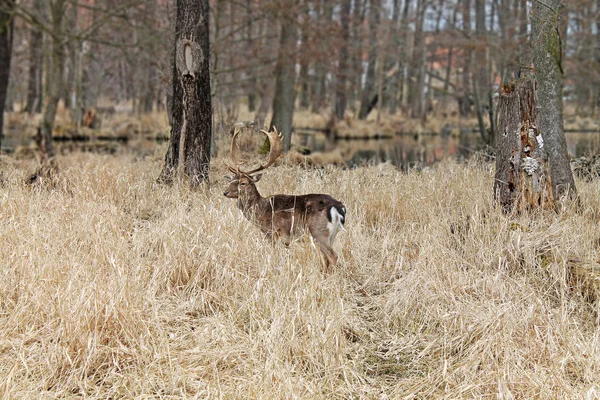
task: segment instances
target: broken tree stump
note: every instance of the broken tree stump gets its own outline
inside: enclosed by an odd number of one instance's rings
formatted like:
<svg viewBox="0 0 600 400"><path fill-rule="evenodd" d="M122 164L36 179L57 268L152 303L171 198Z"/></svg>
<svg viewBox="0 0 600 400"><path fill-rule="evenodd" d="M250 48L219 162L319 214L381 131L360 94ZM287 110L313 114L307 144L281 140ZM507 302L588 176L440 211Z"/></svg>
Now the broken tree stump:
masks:
<svg viewBox="0 0 600 400"><path fill-rule="evenodd" d="M498 135L496 143L496 168L494 186L494 199L496 203L501 205L505 212L554 208L554 201L552 193L550 172L542 134L538 129L538 111L536 103L536 81L531 78L524 78L513 83L502 86L499 101L499 120Z"/></svg>

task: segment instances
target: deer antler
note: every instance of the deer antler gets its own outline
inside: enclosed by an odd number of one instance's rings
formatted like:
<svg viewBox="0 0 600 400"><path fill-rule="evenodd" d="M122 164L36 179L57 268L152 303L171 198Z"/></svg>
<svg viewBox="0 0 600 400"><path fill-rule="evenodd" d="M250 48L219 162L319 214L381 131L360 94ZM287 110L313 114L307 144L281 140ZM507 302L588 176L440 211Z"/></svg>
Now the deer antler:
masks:
<svg viewBox="0 0 600 400"><path fill-rule="evenodd" d="M250 175L256 173L265 169L272 165L281 155L283 150L282 136L274 126L273 131L269 132L262 130L260 131L268 137L270 144L270 151L267 159L267 163L256 168L250 171L244 171L245 174Z"/></svg>
<svg viewBox="0 0 600 400"><path fill-rule="evenodd" d="M283 146L281 134L275 128L271 133L264 130L260 131L268 137L270 144L270 151L267 159L267 163L249 171L240 170L240 166L242 165L239 148L235 142L240 131L241 130L235 129L233 134L231 148L231 157L233 164L233 166L224 163L230 171L235 174L242 173L248 175L256 173L267 168L273 164L282 153Z"/></svg>
<svg viewBox="0 0 600 400"><path fill-rule="evenodd" d="M233 133L231 147L231 154L230 154L233 165L230 165L224 162L226 166L232 173L237 174L240 172L239 166L243 164L241 160L240 150L236 142L237 137L241 130L236 126L234 125L232 128Z"/></svg>

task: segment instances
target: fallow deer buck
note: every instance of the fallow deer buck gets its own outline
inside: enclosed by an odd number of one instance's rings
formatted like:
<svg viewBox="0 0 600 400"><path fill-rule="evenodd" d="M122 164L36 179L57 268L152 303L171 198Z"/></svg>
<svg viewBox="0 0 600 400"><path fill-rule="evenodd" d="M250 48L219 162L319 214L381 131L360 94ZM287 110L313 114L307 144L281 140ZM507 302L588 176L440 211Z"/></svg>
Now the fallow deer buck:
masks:
<svg viewBox="0 0 600 400"><path fill-rule="evenodd" d="M244 217L260 228L268 239L282 239L286 246L290 244L293 237L307 230L322 253L321 258L325 272L329 272L329 267L337 264L337 256L332 247L337 233L344 228L346 209L341 202L326 194L287 195L278 194L265 198L257 191L256 184L263 175L258 173L270 167L282 153L282 138L275 128L272 132L261 130L268 138L270 143L270 152L265 164L249 170L241 170L239 149L236 145L236 141L239 130L234 131L231 147L231 155L233 166L225 164L234 176L229 176L230 182L224 194L227 198L237 198L237 204Z"/></svg>

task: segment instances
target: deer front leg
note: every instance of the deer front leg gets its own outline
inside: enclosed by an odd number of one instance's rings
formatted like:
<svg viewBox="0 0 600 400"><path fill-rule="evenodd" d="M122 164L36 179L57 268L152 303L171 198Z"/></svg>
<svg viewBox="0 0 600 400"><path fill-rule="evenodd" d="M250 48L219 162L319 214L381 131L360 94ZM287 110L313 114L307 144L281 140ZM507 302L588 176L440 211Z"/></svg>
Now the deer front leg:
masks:
<svg viewBox="0 0 600 400"><path fill-rule="evenodd" d="M338 259L337 255L330 244L327 236L320 235L316 236L311 232L311 238L314 239L313 244L316 242L316 246L317 246L321 253L321 261L323 268L324 272L328 274L331 272L331 267L336 265Z"/></svg>

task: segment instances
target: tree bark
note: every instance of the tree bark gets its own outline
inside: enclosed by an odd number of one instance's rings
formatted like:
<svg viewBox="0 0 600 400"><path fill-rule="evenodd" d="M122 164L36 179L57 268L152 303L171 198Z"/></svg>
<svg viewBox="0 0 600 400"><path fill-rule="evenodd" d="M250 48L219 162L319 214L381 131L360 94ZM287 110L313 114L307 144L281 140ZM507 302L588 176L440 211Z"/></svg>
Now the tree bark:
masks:
<svg viewBox="0 0 600 400"><path fill-rule="evenodd" d="M310 100L309 64L310 54L308 34L309 24L305 22L301 27L301 45L299 59L299 77L298 77L300 89L299 100L299 109L305 110L309 108ZM307 11L304 17L308 20L310 17Z"/></svg>
<svg viewBox="0 0 600 400"><path fill-rule="evenodd" d="M287 152L290 148L291 142L295 95L295 66L296 44L296 9L295 11L296 0L286 2L286 6L281 8L281 31L279 52L275 70L275 89L272 106L273 112L272 118L269 127L269 131L275 127L284 134L283 145L283 149Z"/></svg>
<svg viewBox="0 0 600 400"><path fill-rule="evenodd" d="M326 62L322 61L315 64L315 81L312 106L311 111L315 113L319 113L322 110L326 103L327 95L326 81L328 70ZM319 17L321 26L327 26L332 23L333 11L333 2L330 0L322 0L320 7L322 9ZM318 38L323 41L322 46L327 49L329 45L329 39L325 34Z"/></svg>
<svg viewBox="0 0 600 400"><path fill-rule="evenodd" d="M405 89L405 76L406 78L405 70L406 60L408 59L409 39L409 29L408 25L409 23L408 14L411 0L405 0L400 25L400 40L398 52L398 67L399 69L396 82L398 97L398 103L401 104L403 109L406 109L406 96L404 95Z"/></svg>
<svg viewBox="0 0 600 400"><path fill-rule="evenodd" d="M489 88L488 77L486 54L487 50L487 38L485 22L485 4L484 0L475 0L476 21L476 44L474 60L475 65L473 69L475 73L474 84L474 93L477 119L481 138L487 144L491 144L491 135L488 134L484 122L484 109L492 106L488 102L489 97L487 92Z"/></svg>
<svg viewBox="0 0 600 400"><path fill-rule="evenodd" d="M8 88L12 50L13 30L13 19L11 13L15 3L11 0L0 0L0 150L1 148L1 141L3 133L4 112L6 101Z"/></svg>
<svg viewBox="0 0 600 400"><path fill-rule="evenodd" d="M350 44L350 37L349 22L350 16L351 0L342 0L341 11L341 40L336 83L335 117L339 120L343 120L347 103L347 81L349 73L348 68L348 48Z"/></svg>
<svg viewBox="0 0 600 400"><path fill-rule="evenodd" d="M42 105L43 60L43 34L39 27L32 25L30 29L29 67L28 74L29 75L27 97L25 111L29 113L41 113ZM38 11L43 7L41 0L34 0L33 8Z"/></svg>
<svg viewBox="0 0 600 400"><path fill-rule="evenodd" d="M576 189L570 165L567 149L566 141L563 130L562 87L563 72L562 67L562 51L561 38L559 34L559 21L561 0L547 0L543 3L534 0L533 9L533 49L535 72L539 87L538 96L541 111L539 128L543 133L549 160L554 198L559 199L566 195L571 196L576 195Z"/></svg>
<svg viewBox="0 0 600 400"><path fill-rule="evenodd" d="M459 112L461 116L469 116L471 112L470 85L471 73L470 71L471 67L472 51L471 47L468 43L465 47L465 54L463 57L463 65L462 84L457 97L459 108ZM471 33L470 19L471 7L471 0L465 0L462 2L463 8L463 31L466 37L470 37Z"/></svg>
<svg viewBox="0 0 600 400"><path fill-rule="evenodd" d="M254 56L252 49L253 45L253 25L252 4L251 0L246 0L245 6L246 10L246 33L247 49L249 50L248 59L252 59ZM248 108L249 112L254 112L256 108L256 88L257 82L253 72L251 72L252 76L250 78L248 82L248 87L247 91L248 95Z"/></svg>
<svg viewBox="0 0 600 400"><path fill-rule="evenodd" d="M40 130L40 141L45 144L40 149L42 156L42 164L52 159L55 155L52 134L58 105L64 86L64 72L65 56L63 40L64 40L64 20L66 0L54 0L49 3L50 11L51 30L50 57L46 79L46 96L41 125Z"/></svg>
<svg viewBox="0 0 600 400"><path fill-rule="evenodd" d="M365 7L366 0L353 0L352 31L352 52L351 56L352 64L352 75L350 81L350 107L354 113L356 109L357 98L360 94L362 86L361 87L363 69L362 60L362 40L363 24L366 5Z"/></svg>
<svg viewBox="0 0 600 400"><path fill-rule="evenodd" d="M401 39L398 32L400 0L393 0L392 4L393 7L389 41L390 59L389 67L398 66L399 62L400 44ZM389 113L393 115L396 113L398 97L398 80L394 79L388 91L387 101ZM399 71L396 71L395 75L399 74Z"/></svg>
<svg viewBox="0 0 600 400"><path fill-rule="evenodd" d="M426 45L423 35L423 27L427 5L425 1L419 0L417 7L417 16L415 24L414 42L412 58L409 67L409 102L411 106L411 117L415 118L419 118L423 117L425 111L424 106L424 95L425 73L424 69L426 53L425 47Z"/></svg>
<svg viewBox="0 0 600 400"><path fill-rule="evenodd" d="M165 167L161 176L161 180L168 183L172 182L176 169L184 176L189 178L191 187L197 189L203 182L208 182L212 131L212 112L209 63L209 9L208 0L177 0L176 33L173 72L173 87L172 128L170 141L165 160Z"/></svg>
<svg viewBox="0 0 600 400"><path fill-rule="evenodd" d="M370 0L369 19L369 46L367 72L364 86L361 97L361 103L358 118L362 120L366 119L373 106L372 102L373 98L378 99L374 95L377 91L375 79L375 70L377 59L377 54L378 46L377 39L380 16L380 0Z"/></svg>
<svg viewBox="0 0 600 400"><path fill-rule="evenodd" d="M85 109L92 108L97 106L98 93L100 92L103 73L103 70L100 61L97 59L98 55L98 44L94 41L84 43L81 57L86 67L82 69L82 104ZM92 4L95 8L92 12L92 24L95 25L98 23L100 11L97 10L97 0L93 0Z"/></svg>
<svg viewBox="0 0 600 400"><path fill-rule="evenodd" d="M65 108L71 110L75 107L77 102L76 95L76 82L77 68L80 46L79 40L71 38L77 34L77 17L78 3L72 3L65 6L67 10L65 17L64 27L67 40L63 41L65 48L65 65L63 89L61 95L63 102ZM72 112L72 117L75 115Z"/></svg>
<svg viewBox="0 0 600 400"><path fill-rule="evenodd" d="M153 53L155 50L155 43L146 40L142 48L145 54L141 57L144 61L142 74L144 77L141 89L142 98L139 99L140 105L140 111L143 113L151 113L154 107L157 95L156 83L158 74L157 68ZM156 9L157 5L156 0L146 0L144 18L144 24L147 25L156 20Z"/></svg>
<svg viewBox="0 0 600 400"><path fill-rule="evenodd" d="M529 78L503 86L499 106L499 127L502 134L498 136L496 148L496 168L494 186L494 198L497 204L501 205L505 212L515 211L519 212L528 209L553 208L554 204L547 158L542 133L537 129L538 123L538 109L535 101L536 95L535 81Z"/></svg>

